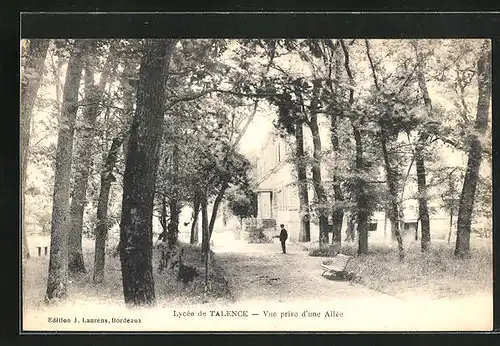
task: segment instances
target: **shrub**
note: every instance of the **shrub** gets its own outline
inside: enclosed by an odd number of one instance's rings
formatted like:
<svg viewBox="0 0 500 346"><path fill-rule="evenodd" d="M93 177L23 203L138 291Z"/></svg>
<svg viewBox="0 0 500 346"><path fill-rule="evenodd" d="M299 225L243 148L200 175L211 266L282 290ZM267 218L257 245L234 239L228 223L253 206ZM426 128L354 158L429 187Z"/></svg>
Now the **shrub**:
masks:
<svg viewBox="0 0 500 346"><path fill-rule="evenodd" d="M248 243L271 243L272 239L264 233L264 229L262 228L257 228L250 231L248 237Z"/></svg>

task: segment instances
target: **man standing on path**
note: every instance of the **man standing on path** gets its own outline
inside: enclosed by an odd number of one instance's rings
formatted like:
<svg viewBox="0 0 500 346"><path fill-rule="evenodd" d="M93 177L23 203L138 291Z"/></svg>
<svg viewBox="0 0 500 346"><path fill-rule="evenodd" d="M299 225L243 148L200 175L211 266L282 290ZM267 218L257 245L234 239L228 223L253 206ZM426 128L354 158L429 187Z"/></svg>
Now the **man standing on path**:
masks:
<svg viewBox="0 0 500 346"><path fill-rule="evenodd" d="M284 224L282 224L280 225L281 231L279 237L281 243L283 254L287 253L286 252L286 247L285 243L288 237L288 235L286 229L284 228Z"/></svg>

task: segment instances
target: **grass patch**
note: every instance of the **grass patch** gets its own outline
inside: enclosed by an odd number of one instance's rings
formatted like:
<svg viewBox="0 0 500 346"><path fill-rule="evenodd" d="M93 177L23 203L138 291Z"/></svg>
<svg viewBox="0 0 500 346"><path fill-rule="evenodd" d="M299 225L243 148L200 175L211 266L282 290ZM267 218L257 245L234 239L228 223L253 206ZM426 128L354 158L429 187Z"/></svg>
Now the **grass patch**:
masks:
<svg viewBox="0 0 500 346"><path fill-rule="evenodd" d="M407 244L405 251L405 260L399 261L397 246L392 247L384 244L369 244L369 255L357 256L357 243L344 243L339 252L353 257L347 267L347 271L353 274L357 281L372 289L388 294L402 298L414 296L427 297L433 299L458 297L469 294L487 293L491 294L493 282L492 275L492 247L482 243L476 244L471 250L471 257L467 259L457 259L454 255L454 244L448 244L444 242L434 242L427 253L421 253L418 242ZM336 250L330 247L319 248L316 243L308 249L310 256L330 257L335 255Z"/></svg>
<svg viewBox="0 0 500 346"><path fill-rule="evenodd" d="M157 304L167 306L174 304L191 304L208 303L221 300L228 301L233 301L232 293L223 271L217 263L217 255L211 253L209 271L209 286L205 291L205 268L201 260L201 251L199 247L182 244L178 245L184 249L183 263L197 268L199 275L185 287L182 282L177 281L177 273L178 267L169 268L159 273L158 268L160 254L156 247L153 252L153 270ZM68 288L68 298L60 304L70 304L88 302L117 306L123 305L123 292L120 259L114 252L114 247L108 246L106 253L106 260L104 280L100 285L93 284L92 279L94 252L90 249L84 249L84 257L87 273L69 277ZM46 289L49 257L33 257L23 261L23 304L25 308L34 309L44 309L48 307L43 302Z"/></svg>

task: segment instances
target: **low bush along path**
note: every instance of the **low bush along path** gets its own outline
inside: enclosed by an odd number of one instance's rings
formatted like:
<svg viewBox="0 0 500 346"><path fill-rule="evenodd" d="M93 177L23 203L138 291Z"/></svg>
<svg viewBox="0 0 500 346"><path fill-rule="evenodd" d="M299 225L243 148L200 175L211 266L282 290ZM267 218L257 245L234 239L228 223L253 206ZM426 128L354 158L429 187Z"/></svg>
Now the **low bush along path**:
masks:
<svg viewBox="0 0 500 346"><path fill-rule="evenodd" d="M328 258L309 256L307 251L292 243L287 243L287 254L282 254L279 242L261 244L234 244L230 247L214 247L214 251L217 255L217 262L223 269L237 301L260 300L271 300L282 303L315 300L328 301L355 298L372 298L386 300L397 301L400 299L369 289L362 285L347 281L328 278L321 275L323 271L320 264Z"/></svg>

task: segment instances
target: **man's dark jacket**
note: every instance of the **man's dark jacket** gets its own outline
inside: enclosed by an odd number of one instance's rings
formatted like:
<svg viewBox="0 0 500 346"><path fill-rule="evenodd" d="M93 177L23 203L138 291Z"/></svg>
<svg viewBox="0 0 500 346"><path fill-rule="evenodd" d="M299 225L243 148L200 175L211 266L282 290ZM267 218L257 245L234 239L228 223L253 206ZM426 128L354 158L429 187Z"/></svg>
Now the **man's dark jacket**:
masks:
<svg viewBox="0 0 500 346"><path fill-rule="evenodd" d="M286 229L282 228L280 234L279 238L281 242L282 241L286 241L288 237L288 235Z"/></svg>

